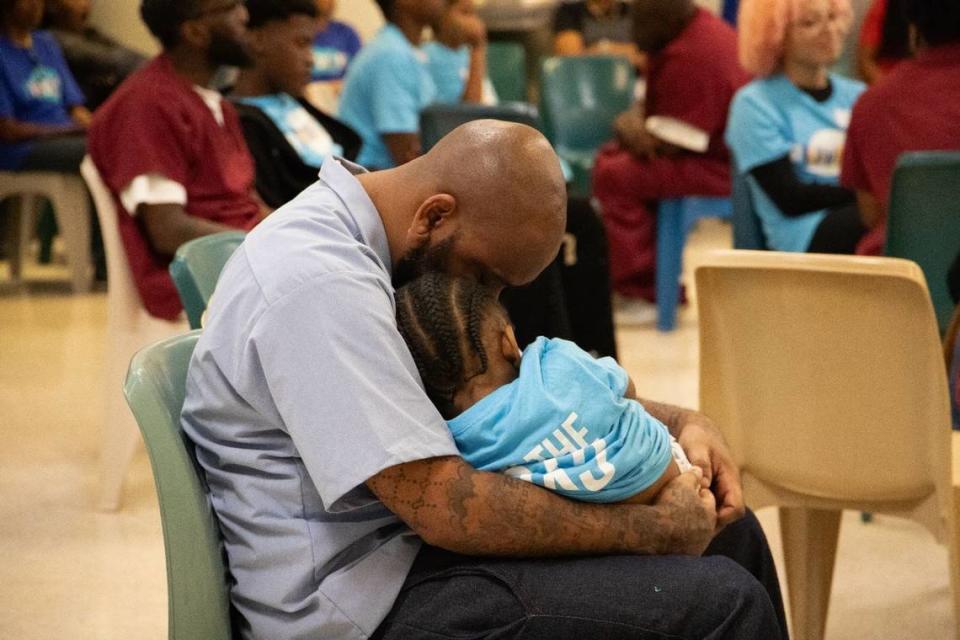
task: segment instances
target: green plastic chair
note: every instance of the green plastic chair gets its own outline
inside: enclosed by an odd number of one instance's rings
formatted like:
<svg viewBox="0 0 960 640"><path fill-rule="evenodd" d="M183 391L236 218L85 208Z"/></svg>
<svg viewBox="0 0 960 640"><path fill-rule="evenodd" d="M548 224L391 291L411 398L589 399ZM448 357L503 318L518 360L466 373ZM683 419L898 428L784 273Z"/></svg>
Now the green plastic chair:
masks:
<svg viewBox="0 0 960 640"><path fill-rule="evenodd" d="M180 246L170 264L169 269L192 329L200 329L202 316L213 293L220 274L227 261L243 241L247 233L240 231L228 231L198 238L187 242Z"/></svg>
<svg viewBox="0 0 960 640"><path fill-rule="evenodd" d="M494 87L499 102L523 102L527 100L526 64L526 55L524 47L520 43L510 42L490 42L487 46L487 73Z"/></svg>
<svg viewBox="0 0 960 640"><path fill-rule="evenodd" d="M510 103L493 106L460 103L456 104L434 104L422 109L420 116L420 139L424 152L428 151L442 138L458 126L477 119L492 119L525 124L542 131L542 127L536 107L525 103Z"/></svg>
<svg viewBox="0 0 960 640"><path fill-rule="evenodd" d="M545 59L542 66L540 113L547 134L560 156L572 165L574 177L571 193L582 196L590 196L590 175L597 149L613 137L613 123L617 115L629 108L634 103L635 69L627 58L615 56L583 56L579 57L553 57Z"/></svg>
<svg viewBox="0 0 960 640"><path fill-rule="evenodd" d="M926 277L941 334L945 333L954 308L946 283L948 269L960 250L960 152L910 152L899 157L893 177L887 225L886 255L913 260L919 264Z"/></svg>
<svg viewBox="0 0 960 640"><path fill-rule="evenodd" d="M194 331L187 334L166 339L143 349L132 360L123 390L141 430L152 466L160 507L167 568L169 640L230 640L232 635L226 571L218 525L208 499L205 484L193 458L192 445L181 430L180 421L188 364L200 332Z"/></svg>

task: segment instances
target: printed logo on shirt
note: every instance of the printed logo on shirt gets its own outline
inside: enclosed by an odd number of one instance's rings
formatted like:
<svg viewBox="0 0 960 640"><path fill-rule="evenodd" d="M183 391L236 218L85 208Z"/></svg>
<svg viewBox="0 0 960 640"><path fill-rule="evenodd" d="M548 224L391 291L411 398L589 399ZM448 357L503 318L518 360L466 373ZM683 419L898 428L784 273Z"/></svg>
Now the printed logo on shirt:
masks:
<svg viewBox="0 0 960 640"><path fill-rule="evenodd" d="M791 159L794 163L802 165L803 169L813 176L834 178L839 177L846 134L842 129L822 129L815 132L810 138L806 145L796 145L791 152Z"/></svg>
<svg viewBox="0 0 960 640"><path fill-rule="evenodd" d="M46 66L37 66L26 80L24 87L26 93L30 98L52 102L60 102L62 94L62 86L60 77L54 69Z"/></svg>
<svg viewBox="0 0 960 640"><path fill-rule="evenodd" d="M577 428L573 425L579 416L573 411L561 425L548 437L531 449L524 457L530 466L519 465L504 470L509 476L537 484L552 490L562 489L567 491L598 492L612 481L616 473L615 465L607 460L606 442L602 437L588 443L584 437L589 433L586 428ZM572 479L565 469L574 466L582 466L593 461L596 470L585 470ZM565 468L560 467L562 462Z"/></svg>
<svg viewBox="0 0 960 640"><path fill-rule="evenodd" d="M348 60L345 52L336 49L325 47L313 47L313 74L316 76L338 76L343 72L347 65Z"/></svg>

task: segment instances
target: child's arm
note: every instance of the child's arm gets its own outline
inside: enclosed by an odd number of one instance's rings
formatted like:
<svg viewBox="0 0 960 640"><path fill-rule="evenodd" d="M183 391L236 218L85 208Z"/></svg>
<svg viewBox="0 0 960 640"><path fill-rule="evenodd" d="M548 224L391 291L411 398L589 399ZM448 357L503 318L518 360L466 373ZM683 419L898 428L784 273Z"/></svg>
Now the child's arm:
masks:
<svg viewBox="0 0 960 640"><path fill-rule="evenodd" d="M680 470L676 461L672 459L671 460L664 472L653 484L643 491L623 501L627 503L648 505L653 504L654 500L663 488L672 480L680 475Z"/></svg>

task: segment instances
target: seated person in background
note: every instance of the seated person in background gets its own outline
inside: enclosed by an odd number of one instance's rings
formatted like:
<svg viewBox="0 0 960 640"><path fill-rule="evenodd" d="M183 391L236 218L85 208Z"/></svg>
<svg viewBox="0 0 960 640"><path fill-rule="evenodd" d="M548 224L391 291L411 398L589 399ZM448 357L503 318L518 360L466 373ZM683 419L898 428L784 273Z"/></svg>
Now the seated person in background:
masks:
<svg viewBox="0 0 960 640"><path fill-rule="evenodd" d="M857 65L861 78L869 85L874 84L885 76L901 61L912 57L913 50L909 25L904 14L902 0L874 0L864 19L857 46Z"/></svg>
<svg viewBox="0 0 960 640"><path fill-rule="evenodd" d="M87 106L93 111L102 104L123 80L146 60L145 56L121 45L87 24L91 8L91 0L47 0L45 7L45 22L61 47L70 68L87 99Z"/></svg>
<svg viewBox="0 0 960 640"><path fill-rule="evenodd" d="M43 18L43 0L13 0L0 3L0 171L45 171L77 173L86 150L84 133L90 121L91 114L84 106L84 97L68 67L58 44L50 33L37 30Z"/></svg>
<svg viewBox="0 0 960 640"><path fill-rule="evenodd" d="M256 166L256 189L267 205L275 208L289 201L307 186L314 182L324 160L332 155L354 159L360 147L359 137L346 126L316 109L300 97L310 76L311 62L311 43L316 12L313 0L247 0L249 47L254 61L252 66L241 69L231 97L234 101L246 141Z"/></svg>
<svg viewBox="0 0 960 640"><path fill-rule="evenodd" d="M580 0L561 3L556 9L553 27L554 34L553 51L555 55L582 55L586 54L619 55L629 58L639 69L645 67L645 57L638 49L633 37L632 19L630 13L630 4L621 0Z"/></svg>
<svg viewBox="0 0 960 640"><path fill-rule="evenodd" d="M919 46L916 58L901 63L880 83L865 92L853 110L843 161L841 183L856 192L863 222L871 229L858 248L858 254L880 254L885 241L886 215L894 168L898 157L906 151L960 150L960 4L953 0L903 0L905 15L918 34Z"/></svg>
<svg viewBox="0 0 960 640"><path fill-rule="evenodd" d="M268 211L254 190L254 164L246 147L235 109L207 86L220 65L244 66L251 60L245 45L247 12L240 0L142 0L141 14L149 29L163 44L163 52L129 77L96 113L89 134L89 151L119 210L119 229L134 280L148 313L161 318L175 319L183 308L167 268L176 249L187 240L230 229L251 229Z"/></svg>
<svg viewBox="0 0 960 640"><path fill-rule="evenodd" d="M361 51L348 70L339 109L339 118L360 134L364 142L357 162L369 169L384 169L404 164L420 155L419 118L421 110L436 99L436 87L427 67L426 55L420 47L423 29L438 22L446 6L447 0L377 0L387 23Z"/></svg>
<svg viewBox="0 0 960 640"><path fill-rule="evenodd" d="M635 0L634 5L635 40L639 48L650 53L646 99L618 117L614 126L617 139L601 148L593 169L593 193L601 204L610 250L610 265L613 288L619 294L636 300L636 311L643 314L643 300L655 301L656 208L650 204L658 200L693 195L724 196L730 193L729 154L722 140L729 102L735 91L748 80L736 58L736 35L730 26L709 12L696 7L693 0ZM658 116L661 122L666 118L694 133L693 140L680 140L650 126L654 121L648 116Z"/></svg>
<svg viewBox="0 0 960 640"><path fill-rule="evenodd" d="M336 6L335 0L314 0L317 12L317 25L312 45L312 65L310 82L306 91L307 98L318 108L332 113L335 112L342 88L342 82L347 69L362 46L360 38L356 31L347 24L333 19Z"/></svg>
<svg viewBox="0 0 960 640"><path fill-rule="evenodd" d="M486 66L487 38L485 25L476 13L474 0L448 0L447 7L442 16L432 27L434 39L422 46L428 57L428 67L436 88L436 102L447 104L464 103L494 104L497 100L488 78Z"/></svg>
<svg viewBox="0 0 960 640"><path fill-rule="evenodd" d="M742 0L740 10L739 40L741 61L758 78L738 92L732 104L726 138L736 162L736 170L746 175L751 197L769 246L772 250L821 253L852 253L865 231L858 214L853 192L839 185L840 164L850 112L865 85L831 73L828 68L839 58L852 14L848 0Z"/></svg>
<svg viewBox="0 0 960 640"><path fill-rule="evenodd" d="M639 402L630 376L611 358L596 359L569 341L539 337L521 353L506 311L489 289L474 281L430 272L396 291L398 327L412 354L427 394L445 419L462 456L471 466L482 471L498 471L555 491L567 497L592 502L635 502L649 505L668 481L693 468L665 425L649 414ZM554 437L564 445L557 449Z"/></svg>

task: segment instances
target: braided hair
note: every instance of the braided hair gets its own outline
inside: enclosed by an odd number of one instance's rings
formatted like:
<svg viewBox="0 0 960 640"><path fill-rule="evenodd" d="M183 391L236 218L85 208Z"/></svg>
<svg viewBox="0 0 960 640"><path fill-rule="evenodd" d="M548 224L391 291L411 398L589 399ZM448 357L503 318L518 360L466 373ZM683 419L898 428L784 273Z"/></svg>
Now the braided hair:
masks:
<svg viewBox="0 0 960 640"><path fill-rule="evenodd" d="M500 314L506 322L507 315L491 290L472 280L447 276L437 272L429 272L397 290L396 294L398 327L413 356L428 396L438 409L443 417L448 419L455 416L454 396L470 379L487 371L489 360L483 344L483 332L486 321L494 314Z"/></svg>

